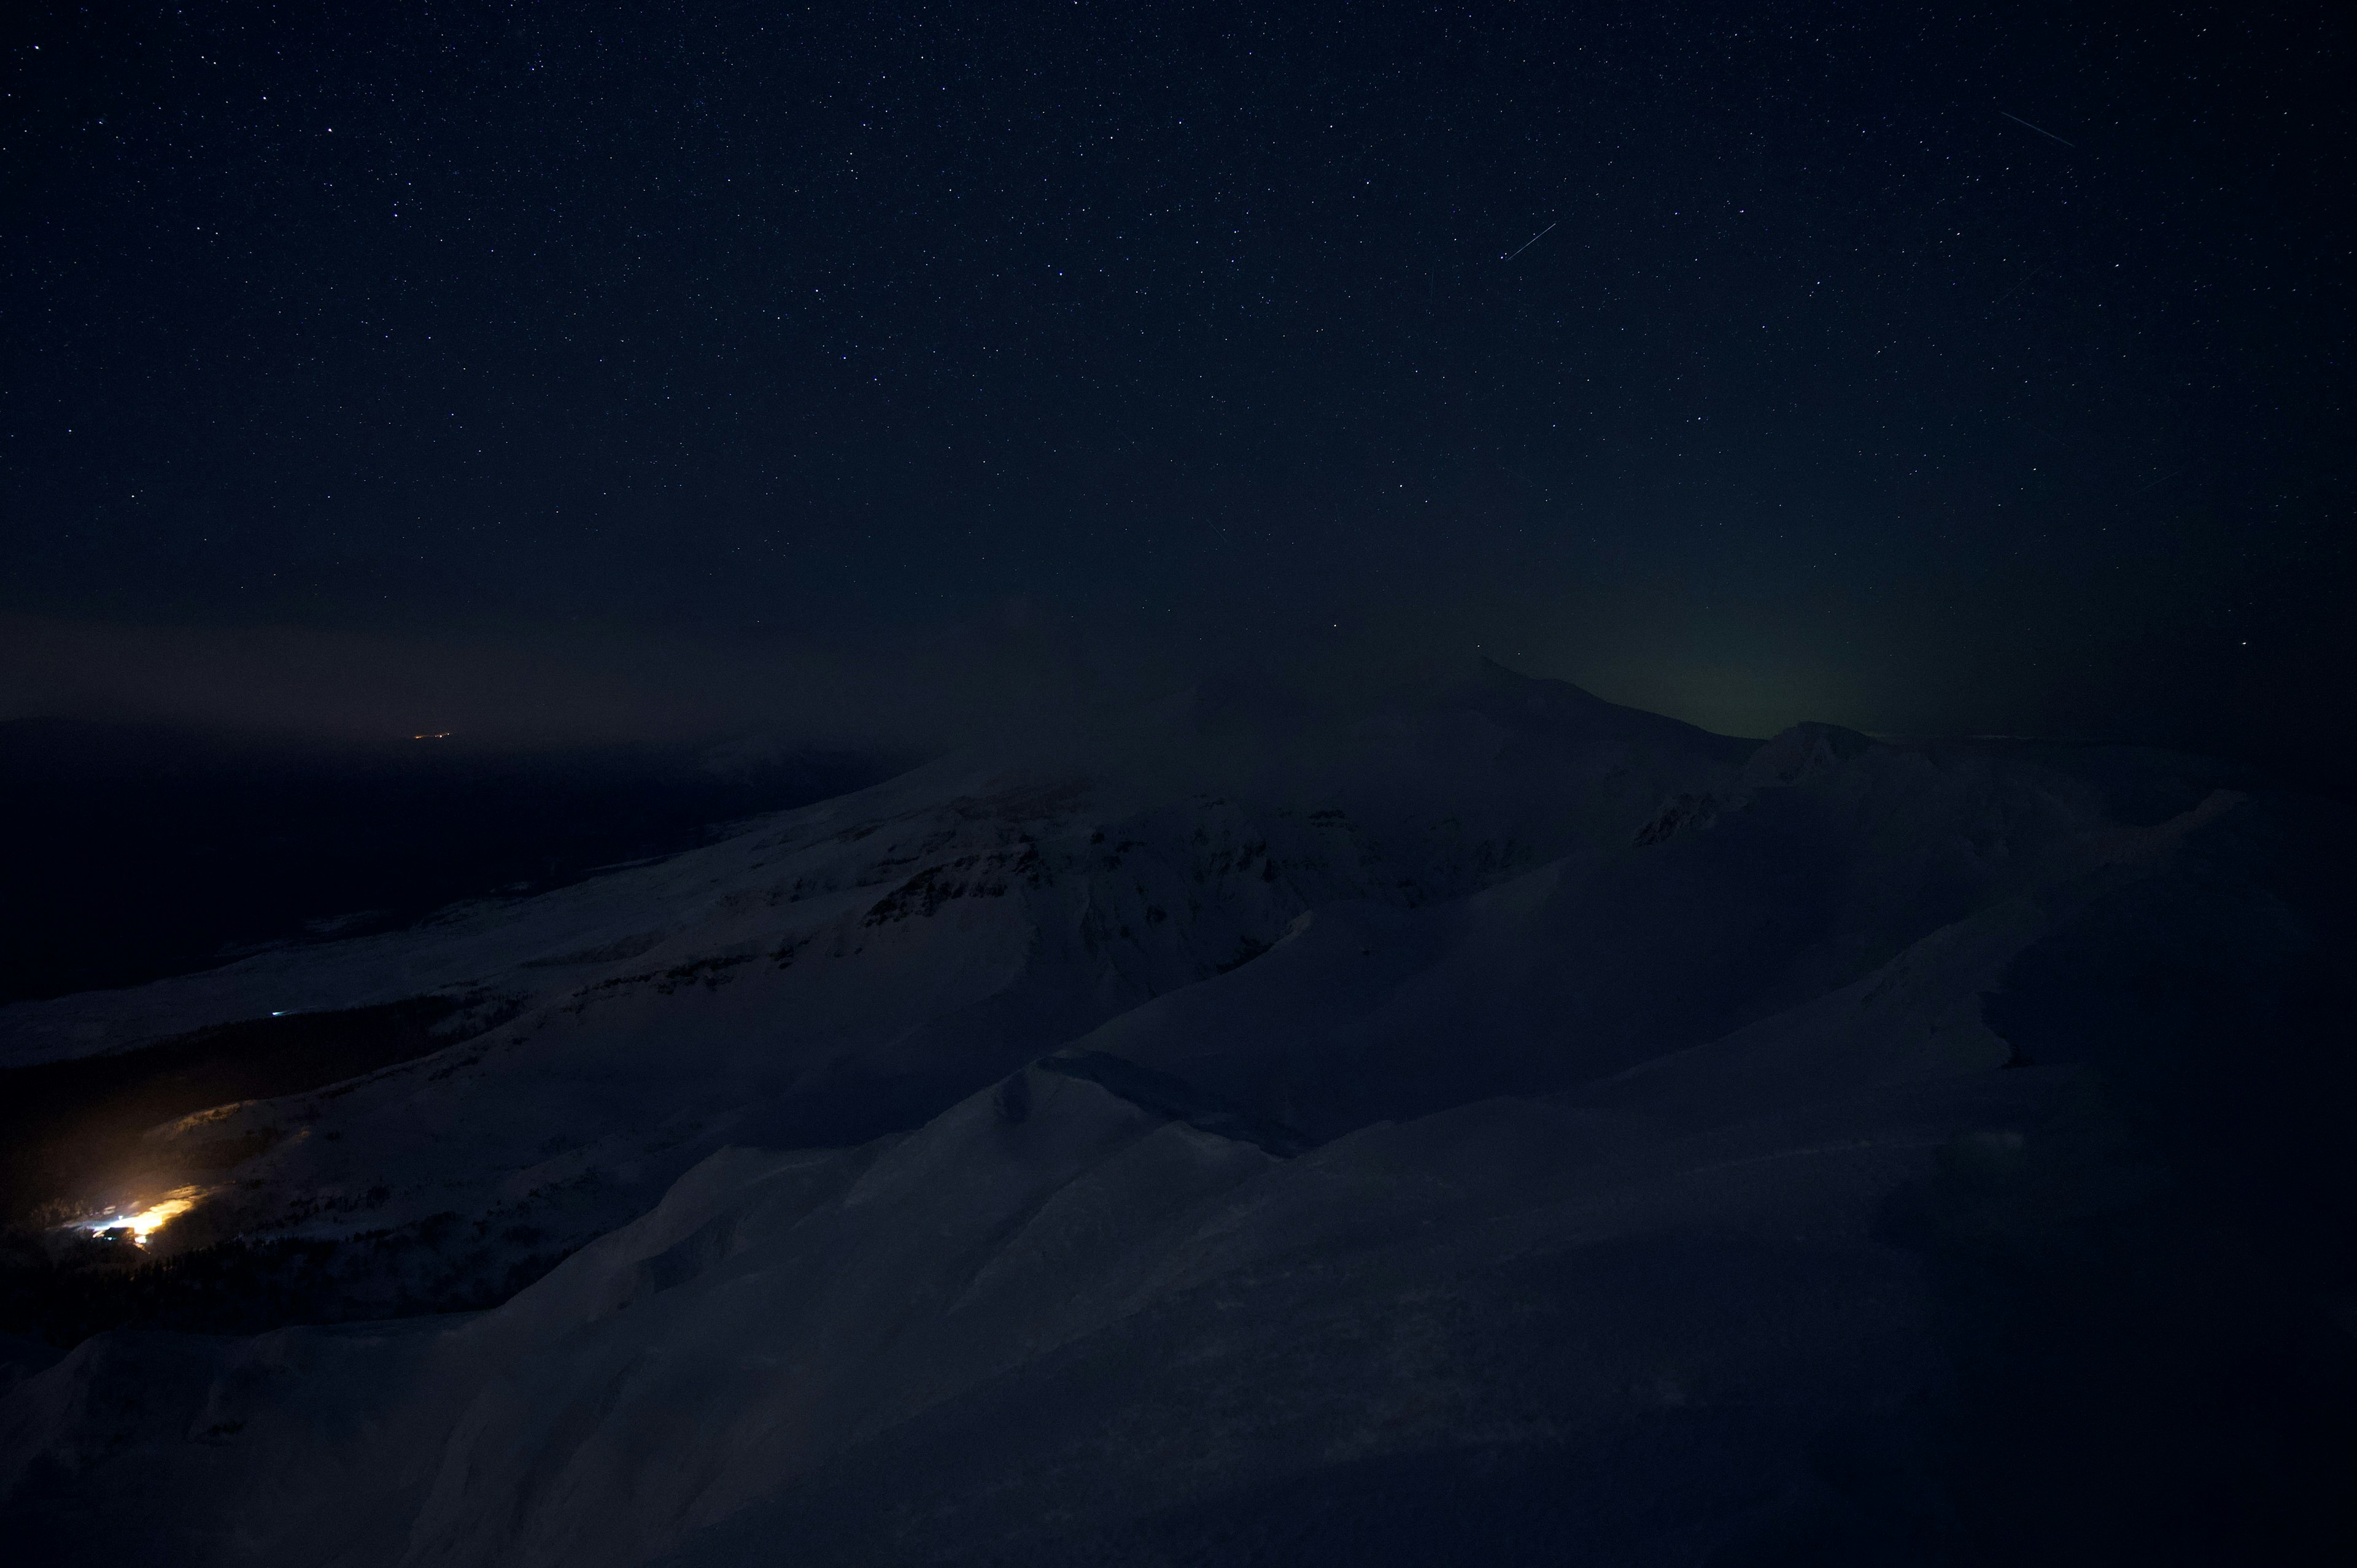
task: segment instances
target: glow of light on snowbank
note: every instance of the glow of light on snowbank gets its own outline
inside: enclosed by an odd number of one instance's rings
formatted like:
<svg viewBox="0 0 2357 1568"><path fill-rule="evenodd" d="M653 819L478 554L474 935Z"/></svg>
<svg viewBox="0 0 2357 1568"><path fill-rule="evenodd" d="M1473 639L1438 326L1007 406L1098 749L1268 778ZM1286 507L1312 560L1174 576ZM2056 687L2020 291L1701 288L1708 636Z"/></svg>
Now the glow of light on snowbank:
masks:
<svg viewBox="0 0 2357 1568"><path fill-rule="evenodd" d="M83 1222L85 1228L96 1234L120 1229L129 1230L135 1243L144 1247L154 1231L166 1223L192 1208L197 1196L197 1188L185 1187L165 1196L142 1210L127 1215L111 1215Z"/></svg>

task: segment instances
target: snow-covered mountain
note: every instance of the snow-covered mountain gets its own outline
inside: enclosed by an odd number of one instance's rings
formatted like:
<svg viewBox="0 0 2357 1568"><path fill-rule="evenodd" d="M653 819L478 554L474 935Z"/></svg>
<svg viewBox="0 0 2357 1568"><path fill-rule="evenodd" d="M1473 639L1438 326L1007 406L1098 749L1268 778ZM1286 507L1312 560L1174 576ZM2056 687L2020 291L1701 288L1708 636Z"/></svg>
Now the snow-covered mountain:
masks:
<svg viewBox="0 0 2357 1568"><path fill-rule="evenodd" d="M2276 1028L2323 1027L2345 979L2346 928L2290 848L2315 813L2230 790L2184 758L1876 741L1821 725L1738 742L1491 667L1444 698L1332 719L1246 693L1200 693L1093 729L953 757L684 854L411 931L286 952L151 986L0 1009L11 1061L116 1051L256 1015L451 997L474 1031L434 1054L304 1095L210 1109L155 1130L120 1199L193 1187L196 1207L154 1239L159 1253L227 1235L327 1240L352 1300L416 1308L555 1268L492 1310L222 1337L121 1330L90 1338L0 1401L0 1512L43 1549L195 1563L1277 1562L1922 1560L2002 1536L2002 1509L1965 1494L1997 1433L1954 1320L1971 1247L2072 1248L2087 1208L2162 1225L2146 1171L2187 1113L2177 1077L2198 1011L2124 1024L2233 929L2227 1024L2281 993Z"/></svg>

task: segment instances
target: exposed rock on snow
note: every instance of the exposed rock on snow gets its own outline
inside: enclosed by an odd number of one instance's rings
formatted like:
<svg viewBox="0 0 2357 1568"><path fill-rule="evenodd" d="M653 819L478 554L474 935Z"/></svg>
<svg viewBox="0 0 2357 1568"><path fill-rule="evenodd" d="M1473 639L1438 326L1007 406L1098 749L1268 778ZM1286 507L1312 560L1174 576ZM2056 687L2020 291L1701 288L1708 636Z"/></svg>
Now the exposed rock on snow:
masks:
<svg viewBox="0 0 2357 1568"><path fill-rule="evenodd" d="M216 1229L341 1236L450 1213L468 1244L496 1253L511 1229L587 1244L494 1311L227 1337L110 1332L27 1374L0 1404L0 1517L43 1549L200 1563L485 1563L1539 1560L1684 1563L1792 1541L1910 1558L1979 1528L1943 1484L1930 1401L1953 1366L1945 1279L1894 1218L2043 1165L2109 1092L2088 1065L2029 1068L1985 1007L2066 932L2118 929L2122 908L2215 905L2169 891L2190 867L2257 864L2264 805L2216 791L2123 821L2116 791L2051 760L1803 726L1762 746L1729 741L1494 669L1448 701L1321 729L1232 703L1180 703L1040 757L956 758L684 855L421 931L267 958L135 992L0 1011L20 1056L87 1036L113 1047L289 1003L342 1006L457 988L510 997L517 1015L461 1045L319 1093L234 1108L206 1128L277 1133L208 1206ZM1887 1507L1842 1477L1854 1452L1905 1473ZM2314 914L2285 906L2285 951L2331 951Z"/></svg>

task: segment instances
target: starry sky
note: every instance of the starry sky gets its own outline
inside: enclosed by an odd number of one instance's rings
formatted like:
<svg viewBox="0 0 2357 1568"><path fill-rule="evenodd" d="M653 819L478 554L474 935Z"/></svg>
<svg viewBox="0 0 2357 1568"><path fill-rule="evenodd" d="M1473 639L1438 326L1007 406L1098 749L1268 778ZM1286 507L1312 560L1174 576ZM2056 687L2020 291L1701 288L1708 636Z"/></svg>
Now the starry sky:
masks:
<svg viewBox="0 0 2357 1568"><path fill-rule="evenodd" d="M6 508L0 709L135 698L210 658L229 708L300 668L311 709L334 709L341 668L480 667L435 688L549 693L638 667L705 688L824 650L844 669L887 650L1031 638L1069 663L1160 669L1332 655L1455 665L1481 654L1742 734L1815 716L1887 732L2040 733L2265 750L2330 725L2351 656L2352 142L2348 34L2321 5L1924 7L1876 5L46 5L11 29L0 135L0 499Z"/></svg>

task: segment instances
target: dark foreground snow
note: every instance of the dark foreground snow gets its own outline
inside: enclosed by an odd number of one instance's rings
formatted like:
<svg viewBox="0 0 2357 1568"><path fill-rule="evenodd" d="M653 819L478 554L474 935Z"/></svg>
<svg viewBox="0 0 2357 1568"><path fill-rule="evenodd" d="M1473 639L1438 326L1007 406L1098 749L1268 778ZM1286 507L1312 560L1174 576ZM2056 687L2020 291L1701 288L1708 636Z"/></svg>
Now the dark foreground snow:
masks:
<svg viewBox="0 0 2357 1568"><path fill-rule="evenodd" d="M156 1133L156 1157L232 1135L260 1152L213 1182L181 1244L225 1231L366 1245L431 1216L473 1248L587 1243L495 1310L219 1337L129 1329L97 1335L50 1365L28 1349L0 1404L0 1524L32 1560L250 1563L1934 1562L2310 1559L2347 1542L2353 1377L2346 835L2321 809L2231 790L2181 759L1895 746L1809 727L1755 748L1495 671L1444 702L1321 727L1232 700L1186 704L1026 757L958 759L675 859L443 925L124 992L0 1011L18 1058L118 1047L292 1004L357 1006L422 993L500 997L498 1028L336 1090L230 1109Z"/></svg>

